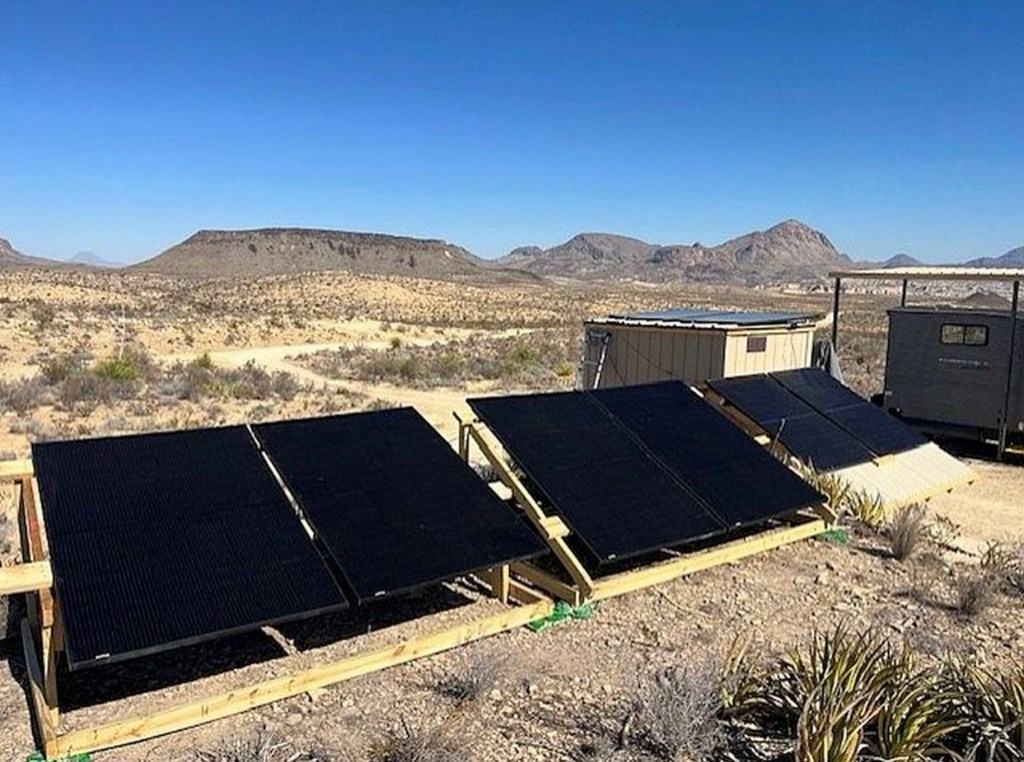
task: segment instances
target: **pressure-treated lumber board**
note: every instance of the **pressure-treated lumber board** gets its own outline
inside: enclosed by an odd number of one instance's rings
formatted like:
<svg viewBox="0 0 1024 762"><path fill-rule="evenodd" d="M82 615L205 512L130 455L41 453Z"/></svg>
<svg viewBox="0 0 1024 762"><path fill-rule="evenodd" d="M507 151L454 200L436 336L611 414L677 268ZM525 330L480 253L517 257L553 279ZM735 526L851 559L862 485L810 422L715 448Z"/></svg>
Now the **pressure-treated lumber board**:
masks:
<svg viewBox="0 0 1024 762"><path fill-rule="evenodd" d="M542 599L500 614L429 635L416 637L397 645L350 657L331 664L311 668L297 673L141 717L112 723L101 727L73 732L57 737L47 751L49 757L91 752L145 740L189 728L349 679L440 653L473 641L522 626L533 620L547 616L553 611L553 601ZM516 585L509 585L514 597L540 597Z"/></svg>
<svg viewBox="0 0 1024 762"><path fill-rule="evenodd" d="M823 533L829 526L824 520L802 517L801 523L773 530L663 562L647 568L625 572L597 580L595 588L589 600L599 600L619 595L668 581L675 578L754 555Z"/></svg>
<svg viewBox="0 0 1024 762"><path fill-rule="evenodd" d="M12 595L52 588L53 580L52 570L49 561L34 561L0 568L0 595Z"/></svg>
<svg viewBox="0 0 1024 762"><path fill-rule="evenodd" d="M44 684L42 672L30 625L27 618L21 620L21 634L30 695L45 755L50 758L60 755L57 747L59 716L55 708L48 705L44 695Z"/></svg>
<svg viewBox="0 0 1024 762"><path fill-rule="evenodd" d="M35 562L48 561L48 554L44 536L35 480L34 478L21 479L19 510L19 524L22 534L22 552L24 562ZM36 604L33 608L32 623L34 627L52 627L54 605L52 587L39 589L34 596ZM29 601L30 607L33 601Z"/></svg>
<svg viewBox="0 0 1024 762"><path fill-rule="evenodd" d="M16 482L31 479L33 475L33 468L30 460L8 460L6 461L0 461L0 482Z"/></svg>
<svg viewBox="0 0 1024 762"><path fill-rule="evenodd" d="M582 591L544 570L525 562L512 562L511 567L512 572L548 593L574 606L580 606L583 602Z"/></svg>
<svg viewBox="0 0 1024 762"><path fill-rule="evenodd" d="M476 423L467 424L468 432L503 483L512 491L514 497L527 516L541 534L552 551L563 565L586 598L594 587L594 580L567 545L564 538L568 533L568 529L562 521L552 522L553 517L547 515L519 479L496 453L494 449L485 438Z"/></svg>

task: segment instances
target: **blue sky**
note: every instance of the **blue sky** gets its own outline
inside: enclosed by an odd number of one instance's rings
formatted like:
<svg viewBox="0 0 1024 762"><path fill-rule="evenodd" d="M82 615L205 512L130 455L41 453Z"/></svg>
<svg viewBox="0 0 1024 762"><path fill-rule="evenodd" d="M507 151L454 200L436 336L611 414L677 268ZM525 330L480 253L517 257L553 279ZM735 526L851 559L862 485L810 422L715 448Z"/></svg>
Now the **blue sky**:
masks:
<svg viewBox="0 0 1024 762"><path fill-rule="evenodd" d="M8 2L0 38L0 234L24 252L64 258L84 249L121 261L145 258L203 228L291 225L379 231L448 239L484 256L500 255L518 244L554 245L583 230L617 232L660 243L712 243L795 216L822 230L845 252L864 260L904 252L932 262L996 254L1024 243L1024 2L550 2L192 2Z"/></svg>

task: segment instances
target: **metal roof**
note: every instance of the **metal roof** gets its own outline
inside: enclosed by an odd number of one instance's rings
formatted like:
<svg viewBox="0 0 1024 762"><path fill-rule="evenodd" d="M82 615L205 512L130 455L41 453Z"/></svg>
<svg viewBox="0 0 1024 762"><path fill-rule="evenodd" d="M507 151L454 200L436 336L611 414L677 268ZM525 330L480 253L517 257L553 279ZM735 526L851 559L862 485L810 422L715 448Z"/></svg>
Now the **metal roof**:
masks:
<svg viewBox="0 0 1024 762"><path fill-rule="evenodd" d="M707 327L730 327L775 326L813 323L822 318L821 314L807 313L793 313L758 311L731 311L680 308L664 310L611 315L607 320L628 322L668 324L680 326Z"/></svg>
<svg viewBox="0 0 1024 762"><path fill-rule="evenodd" d="M909 267L865 269L856 269L833 271L828 274L833 278L869 279L876 280L946 280L1003 282L1024 281L1024 268L1001 268L938 266L917 266Z"/></svg>

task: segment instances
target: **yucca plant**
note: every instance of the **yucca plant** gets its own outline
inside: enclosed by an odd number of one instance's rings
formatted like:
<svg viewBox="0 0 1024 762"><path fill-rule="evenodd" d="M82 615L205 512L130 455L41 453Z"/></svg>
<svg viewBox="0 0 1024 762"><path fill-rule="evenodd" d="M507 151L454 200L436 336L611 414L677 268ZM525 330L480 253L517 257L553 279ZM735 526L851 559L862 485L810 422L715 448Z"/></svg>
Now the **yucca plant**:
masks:
<svg viewBox="0 0 1024 762"><path fill-rule="evenodd" d="M987 762L1007 762L1024 760L1024 665L1020 664L1005 672L998 672L967 662L954 662L949 666L950 678L958 690L959 700L957 709L968 731L965 746L974 752L974 757Z"/></svg>
<svg viewBox="0 0 1024 762"><path fill-rule="evenodd" d="M846 497L846 506L847 512L859 521L872 528L879 528L886 521L886 512L884 504L880 496L876 494L870 494L864 491L856 492L851 491Z"/></svg>
<svg viewBox="0 0 1024 762"><path fill-rule="evenodd" d="M944 752L943 739L963 727L964 720L950 712L953 697L939 688L938 681L923 672L913 672L905 677L897 677L902 670L896 670L890 675L898 681L886 686L884 698L873 725L869 744L874 754L883 759L904 762L921 762Z"/></svg>

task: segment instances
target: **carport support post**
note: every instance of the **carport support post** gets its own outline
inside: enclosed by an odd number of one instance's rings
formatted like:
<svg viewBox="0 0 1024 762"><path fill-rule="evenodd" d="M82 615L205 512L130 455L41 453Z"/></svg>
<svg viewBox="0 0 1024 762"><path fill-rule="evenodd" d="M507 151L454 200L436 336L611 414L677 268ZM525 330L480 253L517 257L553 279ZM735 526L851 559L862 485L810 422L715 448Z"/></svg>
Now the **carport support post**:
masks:
<svg viewBox="0 0 1024 762"><path fill-rule="evenodd" d="M834 351L838 349L838 328L840 301L841 279L837 276L834 281L833 310L833 314L831 340Z"/></svg>
<svg viewBox="0 0 1024 762"><path fill-rule="evenodd" d="M906 307L908 284L908 280L903 278L901 289L901 298L900 307Z"/></svg>
<svg viewBox="0 0 1024 762"><path fill-rule="evenodd" d="M1016 338L1019 308L1020 280L1013 282L1011 313L1010 348L1004 392L1004 399L1002 419L999 434L997 458L1001 460L1004 455L1007 443L1012 387L1014 375L1014 361L1016 350Z"/></svg>

